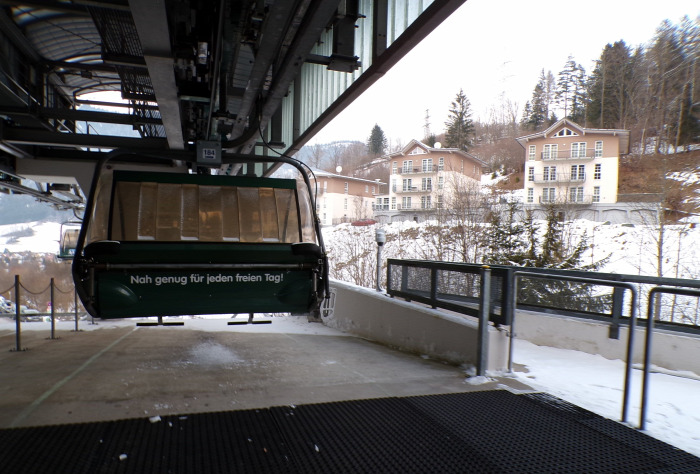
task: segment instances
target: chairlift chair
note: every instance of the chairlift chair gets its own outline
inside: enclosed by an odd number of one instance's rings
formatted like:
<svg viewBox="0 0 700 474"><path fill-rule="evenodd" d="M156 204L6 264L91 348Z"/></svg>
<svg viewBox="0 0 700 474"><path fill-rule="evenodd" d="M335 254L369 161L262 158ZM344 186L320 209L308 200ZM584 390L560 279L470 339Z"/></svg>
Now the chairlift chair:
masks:
<svg viewBox="0 0 700 474"><path fill-rule="evenodd" d="M73 260L79 237L80 231L81 223L77 221L69 221L61 224L60 230L59 251L57 257L64 260Z"/></svg>
<svg viewBox="0 0 700 474"><path fill-rule="evenodd" d="M277 161L295 166L304 179L278 178L258 176L230 176L168 171L150 171L140 167L99 166L96 171L73 263L73 274L78 294L88 312L95 317L110 318L236 313L317 313L322 299L328 290L327 261L308 177L296 160L265 157L266 161Z"/></svg>

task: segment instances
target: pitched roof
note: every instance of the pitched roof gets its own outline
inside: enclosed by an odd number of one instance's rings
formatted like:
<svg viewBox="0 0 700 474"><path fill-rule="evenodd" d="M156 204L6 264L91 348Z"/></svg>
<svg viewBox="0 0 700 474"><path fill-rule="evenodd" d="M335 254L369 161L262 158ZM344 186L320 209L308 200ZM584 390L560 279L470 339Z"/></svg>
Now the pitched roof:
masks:
<svg viewBox="0 0 700 474"><path fill-rule="evenodd" d="M611 135L620 137L620 151L623 155L629 153L629 139L630 131L622 129L605 129L585 128L567 118L563 118L558 121L543 131L536 132L525 136L517 137L516 140L524 148L526 143L533 139L542 138L551 138L553 134L564 126L577 131L580 135L593 134Z"/></svg>
<svg viewBox="0 0 700 474"><path fill-rule="evenodd" d="M457 154L470 159L484 166L488 166L485 162L477 157L458 148L453 148L431 147L417 140L413 139L399 151L384 155L383 158L390 159L395 157L406 156L408 155L410 151L418 147L422 148L427 153L434 153Z"/></svg>

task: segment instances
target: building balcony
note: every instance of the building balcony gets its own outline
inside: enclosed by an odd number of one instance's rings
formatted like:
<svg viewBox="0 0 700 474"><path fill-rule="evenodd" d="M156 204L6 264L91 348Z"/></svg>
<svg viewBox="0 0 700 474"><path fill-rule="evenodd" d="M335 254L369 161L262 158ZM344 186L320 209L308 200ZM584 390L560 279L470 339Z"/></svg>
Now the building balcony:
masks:
<svg viewBox="0 0 700 474"><path fill-rule="evenodd" d="M426 174L435 174L438 170L437 166L423 168L422 167L406 169L402 168L398 168L395 173L391 174L395 176L400 175L406 175L411 174L409 175Z"/></svg>
<svg viewBox="0 0 700 474"><path fill-rule="evenodd" d="M546 199L542 196L539 196L538 201L539 204L546 205L552 204L557 205L585 205L596 204L601 201L594 201L594 197L600 198L599 196L587 195L582 196L574 199L567 195L568 196L560 196L553 199ZM533 204L533 202L527 202L527 200L525 204Z"/></svg>
<svg viewBox="0 0 700 474"><path fill-rule="evenodd" d="M409 193L419 193L432 192L432 186L424 188L416 186L413 186L409 188L397 188L392 191L396 193L396 194Z"/></svg>
<svg viewBox="0 0 700 474"><path fill-rule="evenodd" d="M554 185L559 184L582 183L586 183L586 177L579 175L573 176L565 173L561 173L556 175L555 179L551 179L551 176L537 175L534 176L534 180L528 179L528 182L533 182L536 184L550 184Z"/></svg>
<svg viewBox="0 0 700 474"><path fill-rule="evenodd" d="M555 153L549 153L541 152L541 157L542 161L557 161L561 160L574 161L590 161L596 158L595 150L590 150L586 149L585 153L577 152L572 153L571 151L559 151Z"/></svg>
<svg viewBox="0 0 700 474"><path fill-rule="evenodd" d="M401 204L397 204L396 209L401 212L411 212L426 211L430 211L435 210L441 207L436 204L431 204L430 206L426 205L424 206L419 203L417 204L413 204L410 206L402 206Z"/></svg>

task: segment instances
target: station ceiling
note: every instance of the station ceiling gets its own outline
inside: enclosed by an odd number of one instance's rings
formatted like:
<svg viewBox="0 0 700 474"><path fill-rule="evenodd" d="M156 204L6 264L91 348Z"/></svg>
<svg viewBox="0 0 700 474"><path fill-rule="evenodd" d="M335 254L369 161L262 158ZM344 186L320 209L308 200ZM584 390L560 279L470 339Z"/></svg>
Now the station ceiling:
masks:
<svg viewBox="0 0 700 474"><path fill-rule="evenodd" d="M158 159L197 164L197 143L220 144L224 167L228 158L262 157L272 149L291 156L465 1L461 0L211 0L38 0L17 2L0 0L0 189L35 194L26 182L40 183L37 197L67 206L84 194L96 162L112 149L129 150L146 160ZM132 135L96 133L97 123L123 125Z"/></svg>

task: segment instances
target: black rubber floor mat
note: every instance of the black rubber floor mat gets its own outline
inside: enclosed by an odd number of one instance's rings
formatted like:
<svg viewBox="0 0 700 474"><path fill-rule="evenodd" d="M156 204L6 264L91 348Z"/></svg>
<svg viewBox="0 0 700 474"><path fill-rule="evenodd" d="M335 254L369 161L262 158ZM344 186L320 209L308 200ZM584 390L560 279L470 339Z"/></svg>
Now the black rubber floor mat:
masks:
<svg viewBox="0 0 700 474"><path fill-rule="evenodd" d="M106 422L0 430L0 471L11 473L356 473L473 473L556 473L700 473L700 459L646 435L546 394L516 395L506 391L488 391L440 395L349 401L263 409L164 417L160 420L134 419Z"/></svg>

